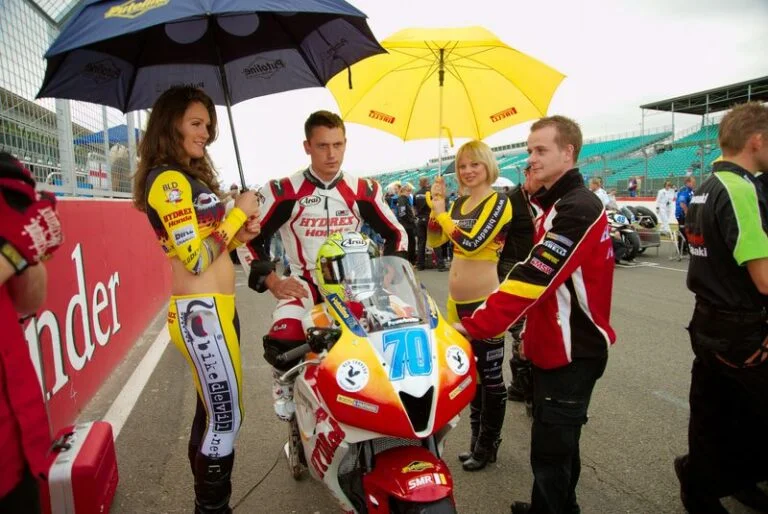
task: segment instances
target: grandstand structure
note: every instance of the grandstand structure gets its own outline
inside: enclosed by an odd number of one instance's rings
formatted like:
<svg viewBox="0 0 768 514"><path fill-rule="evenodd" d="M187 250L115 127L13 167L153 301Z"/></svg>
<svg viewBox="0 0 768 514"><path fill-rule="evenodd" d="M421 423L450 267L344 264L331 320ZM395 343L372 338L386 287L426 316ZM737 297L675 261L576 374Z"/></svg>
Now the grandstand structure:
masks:
<svg viewBox="0 0 768 514"><path fill-rule="evenodd" d="M717 140L720 119L725 111L737 104L749 101L768 102L768 76L752 80L642 105L642 129L637 133L614 135L585 140L577 165L586 179L593 177L601 177L607 189L616 189L619 196L625 191L630 177L640 177L640 194L651 196L668 180L679 187L687 176L692 175L702 180L711 170L712 162L721 155ZM527 154L525 141L492 147L503 176L517 183L521 180L522 170L526 166ZM438 172L437 159L433 158L425 166L372 175L386 185L396 181L414 183L423 175L434 177ZM644 129L647 111L670 113L671 125L651 130ZM680 131L675 131L674 114L701 115L701 121L696 126ZM443 158L443 173L450 189L457 189L452 157Z"/></svg>

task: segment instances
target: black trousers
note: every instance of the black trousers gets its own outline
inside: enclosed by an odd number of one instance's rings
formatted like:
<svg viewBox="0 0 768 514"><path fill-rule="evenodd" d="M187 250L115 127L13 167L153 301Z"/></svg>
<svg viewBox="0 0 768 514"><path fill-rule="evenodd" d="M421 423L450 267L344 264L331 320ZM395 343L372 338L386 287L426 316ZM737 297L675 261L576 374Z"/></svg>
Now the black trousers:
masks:
<svg viewBox="0 0 768 514"><path fill-rule="evenodd" d="M6 495L0 499L0 513L7 514L36 514L41 512L41 508L38 485L36 480L27 468L24 474L21 481Z"/></svg>
<svg viewBox="0 0 768 514"><path fill-rule="evenodd" d="M744 487L768 479L768 446L764 443L768 428L768 363L752 367L738 367L760 344L767 334L764 323L729 323L713 317L711 312L701 312L696 310L689 328L694 357L690 389L689 452L683 468L682 487L688 493L694 495L705 493L718 498L728 496Z"/></svg>
<svg viewBox="0 0 768 514"><path fill-rule="evenodd" d="M409 262L412 264L416 263L416 230L413 224L403 224L403 227L408 237L408 242L407 253Z"/></svg>
<svg viewBox="0 0 768 514"><path fill-rule="evenodd" d="M575 491L581 470L579 444L582 426L587 422L587 411L595 384L604 372L607 361L606 357L576 359L568 365L557 369L547 370L533 366L533 402L534 416L532 428L530 460L534 477L531 501L531 513L559 514L580 512Z"/></svg>
<svg viewBox="0 0 768 514"><path fill-rule="evenodd" d="M685 230L685 216L676 217L678 224L679 239L676 243L678 246L680 254L688 253L688 243L687 236Z"/></svg>

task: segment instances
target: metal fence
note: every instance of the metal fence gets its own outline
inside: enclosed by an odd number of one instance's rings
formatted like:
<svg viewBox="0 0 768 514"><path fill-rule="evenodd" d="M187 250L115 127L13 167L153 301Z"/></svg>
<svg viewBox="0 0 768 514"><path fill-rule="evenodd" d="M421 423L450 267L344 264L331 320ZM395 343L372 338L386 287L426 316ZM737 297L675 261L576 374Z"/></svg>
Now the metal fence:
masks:
<svg viewBox="0 0 768 514"><path fill-rule="evenodd" d="M114 109L88 103L54 99L34 99L42 83L45 70L44 53L58 34L61 24L69 9L78 3L71 0L56 0L44 2L35 2L31 0L0 0L2 11L0 18L0 150L13 154L32 170L41 188L53 191L59 195L113 197L129 197L131 190L131 175L135 171L137 136L137 127L141 126L140 113L123 114Z"/></svg>

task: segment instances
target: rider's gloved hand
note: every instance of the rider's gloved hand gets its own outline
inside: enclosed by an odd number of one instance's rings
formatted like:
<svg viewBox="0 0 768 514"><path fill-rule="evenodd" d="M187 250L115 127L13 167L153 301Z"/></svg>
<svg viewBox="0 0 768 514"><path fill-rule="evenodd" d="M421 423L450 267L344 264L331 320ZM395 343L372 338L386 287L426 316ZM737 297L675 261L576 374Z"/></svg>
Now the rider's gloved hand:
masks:
<svg viewBox="0 0 768 514"><path fill-rule="evenodd" d="M0 159L0 220L0 252L11 264L15 269L17 274L23 272L28 266L37 264L50 256L63 242L60 220L56 211L56 199L51 193L35 191L35 183L30 172L8 154L1 154Z"/></svg>

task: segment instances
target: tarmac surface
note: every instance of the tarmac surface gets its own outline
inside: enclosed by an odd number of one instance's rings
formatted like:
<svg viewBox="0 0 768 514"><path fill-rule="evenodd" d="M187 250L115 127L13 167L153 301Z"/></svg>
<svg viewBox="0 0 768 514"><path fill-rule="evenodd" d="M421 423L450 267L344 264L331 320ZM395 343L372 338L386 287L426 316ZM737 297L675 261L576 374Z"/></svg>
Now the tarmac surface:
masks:
<svg viewBox="0 0 768 514"><path fill-rule="evenodd" d="M583 513L683 513L672 463L675 456L685 452L688 415L688 393L692 355L685 327L692 313L693 299L685 284L687 261L670 260L672 247L665 243L657 256L652 248L633 265L616 268L611 322L619 337L611 350L606 372L597 384L581 440L582 472L577 492ZM187 441L195 404L194 386L186 363L173 345L168 345L116 441L120 481L112 511L116 514L151 513L191 513L193 509L192 479L187 459ZM274 416L271 401L269 368L262 356L261 337L269 325L275 300L268 294L260 295L248 289L243 271L237 270L237 305L241 320L246 414L236 448L232 503L236 513L333 513L341 511L323 486L309 478L296 482L290 475L282 451L288 427ZM468 445L469 429L465 415L447 440L444 457L454 476L456 508L462 513L508 513L511 500L529 500L532 479L529 463L530 424L522 404L509 402L497 464L475 473L464 472L455 456ZM80 419L94 419L102 416L164 323L163 311ZM417 273L439 305L444 306L447 295L447 274L430 270ZM753 512L729 498L722 502L733 513Z"/></svg>

